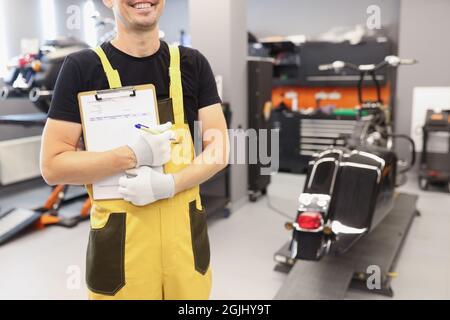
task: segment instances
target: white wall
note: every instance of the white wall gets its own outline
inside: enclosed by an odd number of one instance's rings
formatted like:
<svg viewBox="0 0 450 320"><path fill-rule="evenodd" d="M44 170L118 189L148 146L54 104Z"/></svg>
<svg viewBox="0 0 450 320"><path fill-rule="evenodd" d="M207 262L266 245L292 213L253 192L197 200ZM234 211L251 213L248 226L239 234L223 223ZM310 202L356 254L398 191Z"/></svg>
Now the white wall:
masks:
<svg viewBox="0 0 450 320"><path fill-rule="evenodd" d="M395 37L398 20L400 0L292 0L249 0L248 21L249 31L260 37L275 35L281 35L304 34L312 36L328 31L330 28L338 26L353 26L357 24L365 25L367 20L367 8L371 5L378 5L381 10L381 21L382 25L388 28L389 35Z"/></svg>
<svg viewBox="0 0 450 320"><path fill-rule="evenodd" d="M415 58L419 60L419 64L413 66L400 68L398 75L398 93L396 123L398 131L405 134L410 134L413 88L417 86L450 86L450 45L448 34L450 30L450 21L449 17L450 9L450 0L433 0L429 1L417 0L401 0L400 32L399 53L402 56ZM399 150L405 153L404 147Z"/></svg>
<svg viewBox="0 0 450 320"><path fill-rule="evenodd" d="M0 46L5 46L7 54L6 59L8 59L20 53L20 38L39 38L41 31L41 22L39 16L40 8L39 1L19 0L12 1L4 0L0 0L2 3L2 10L3 26L4 28L3 33L6 35L3 40Z"/></svg>
<svg viewBox="0 0 450 320"><path fill-rule="evenodd" d="M2 31L6 36L0 46L7 48L7 59L20 54L20 40L23 38L36 38L42 41L47 38L44 32L44 25L50 25L47 20L55 19L53 23L55 29L53 33L56 37L67 36L73 36L84 40L84 35L82 11L84 0L53 0L54 6L54 12L47 12L46 17L41 14L42 10L42 2L47 0L16 0L12 1L4 0L0 0L0 6L1 4L4 28ZM66 9L72 5L77 5L81 10L81 23L80 28L71 30L67 29L66 22L69 17ZM101 14L112 17L112 12L104 7L101 0L95 0L96 8L98 8Z"/></svg>
<svg viewBox="0 0 450 320"><path fill-rule="evenodd" d="M188 4L188 0L166 0L166 7L160 22L160 29L164 31L166 35L165 40L169 43L175 42L179 42L180 36L180 31L184 30L189 33L189 19Z"/></svg>
<svg viewBox="0 0 450 320"><path fill-rule="evenodd" d="M310 35L316 35L338 25L349 26L366 23L367 15L366 11L369 6L374 4L379 6L381 10L381 21L383 26L387 28L388 35L397 40L400 0L283 0L248 0L247 21L248 29L260 37L272 35L288 35L302 33ZM162 18L160 26L166 32L168 41L178 41L180 29L189 30L188 0L166 0L166 11Z"/></svg>
<svg viewBox="0 0 450 320"><path fill-rule="evenodd" d="M5 10L5 0L0 0L0 79L6 72L7 54L7 49L5 44L7 35L6 31Z"/></svg>
<svg viewBox="0 0 450 320"><path fill-rule="evenodd" d="M224 101L230 103L232 114L232 128L247 128L247 61L246 8L247 0L190 0L189 9L193 46L201 51L208 59L215 73L222 76L224 85L223 96ZM233 211L247 201L247 166L234 164L231 168L231 200L233 204Z"/></svg>

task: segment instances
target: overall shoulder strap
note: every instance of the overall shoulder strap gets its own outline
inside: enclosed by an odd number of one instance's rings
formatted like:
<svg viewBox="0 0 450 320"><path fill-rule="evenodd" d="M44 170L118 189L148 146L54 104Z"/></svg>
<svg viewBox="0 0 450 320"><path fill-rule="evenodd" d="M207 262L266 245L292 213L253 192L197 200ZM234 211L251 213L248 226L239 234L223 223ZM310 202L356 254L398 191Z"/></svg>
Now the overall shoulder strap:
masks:
<svg viewBox="0 0 450 320"><path fill-rule="evenodd" d="M170 53L170 65L169 69L170 83L170 97L172 100L175 124L181 124L185 122L184 115L183 92L180 61L180 54L179 47L170 45L169 47Z"/></svg>
<svg viewBox="0 0 450 320"><path fill-rule="evenodd" d="M175 123L181 124L185 122L184 115L183 93L181 73L180 56L179 46L169 46L170 54L170 65L169 69L170 85L170 98L172 98ZM101 47L94 48L94 50L100 59L109 83L110 88L118 88L122 87L120 76L117 70L113 69L104 51Z"/></svg>
<svg viewBox="0 0 450 320"><path fill-rule="evenodd" d="M117 70L113 69L113 68L108 59L103 49L100 46L94 49L94 50L99 57L101 61L102 65L108 81L110 88L113 89L122 87L120 76Z"/></svg>

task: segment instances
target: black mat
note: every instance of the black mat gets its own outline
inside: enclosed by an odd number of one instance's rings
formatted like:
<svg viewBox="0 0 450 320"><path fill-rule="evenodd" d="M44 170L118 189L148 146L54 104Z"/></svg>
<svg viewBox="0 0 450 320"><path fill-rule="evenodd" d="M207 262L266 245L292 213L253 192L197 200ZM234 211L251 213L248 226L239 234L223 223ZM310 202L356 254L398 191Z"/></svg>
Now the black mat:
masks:
<svg viewBox="0 0 450 320"><path fill-rule="evenodd" d="M284 283L276 295L274 299L285 300L308 300L343 299L355 275L359 273L365 274L368 266L376 265L380 267L382 274L386 274L393 271L400 254L402 246L412 222L417 213L416 205L417 195L398 194L395 201L395 206L391 212L379 225L376 229L356 243L347 253L339 256L329 256L317 262L303 261L297 261L292 268ZM385 292L393 292L390 288L390 282L386 283L386 279L383 279ZM288 249L286 245L276 254L289 255Z"/></svg>

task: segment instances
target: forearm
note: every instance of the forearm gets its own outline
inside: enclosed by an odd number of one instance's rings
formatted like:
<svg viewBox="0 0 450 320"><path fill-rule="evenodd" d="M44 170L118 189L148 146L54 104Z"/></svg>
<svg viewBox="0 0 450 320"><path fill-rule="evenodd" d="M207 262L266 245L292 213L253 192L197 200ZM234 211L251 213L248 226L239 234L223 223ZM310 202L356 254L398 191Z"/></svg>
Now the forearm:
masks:
<svg viewBox="0 0 450 320"><path fill-rule="evenodd" d="M103 152L71 151L67 151L53 157L51 160L45 161L45 165L42 166L42 173L45 180L52 185L60 184L79 185L91 184L105 178L135 167L136 161L133 152L127 147L122 147L111 151Z"/></svg>
<svg viewBox="0 0 450 320"><path fill-rule="evenodd" d="M199 156L195 158L192 164L191 164L181 171L173 175L175 183L175 195L205 182L222 170L228 165L228 158L229 154L228 147L228 140L226 143L222 146L218 146L214 144L210 144ZM217 154L216 150L221 150L221 152Z"/></svg>

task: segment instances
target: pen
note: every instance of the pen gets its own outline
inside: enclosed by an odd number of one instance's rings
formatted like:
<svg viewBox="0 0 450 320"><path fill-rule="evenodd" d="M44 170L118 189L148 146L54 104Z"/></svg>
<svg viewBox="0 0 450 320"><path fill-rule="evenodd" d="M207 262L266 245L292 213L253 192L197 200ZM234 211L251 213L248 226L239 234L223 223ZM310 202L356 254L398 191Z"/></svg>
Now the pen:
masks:
<svg viewBox="0 0 450 320"><path fill-rule="evenodd" d="M146 132L154 135L159 135L157 134L163 133L152 129L147 126L141 124L137 124L136 123L135 128L142 130Z"/></svg>
<svg viewBox="0 0 450 320"><path fill-rule="evenodd" d="M149 133L153 135L157 135L162 133L164 132L157 131L152 129L147 126L140 124L136 124L135 127L136 128L145 132ZM178 144L180 142L176 140L178 139L170 139L172 140L174 144Z"/></svg>

